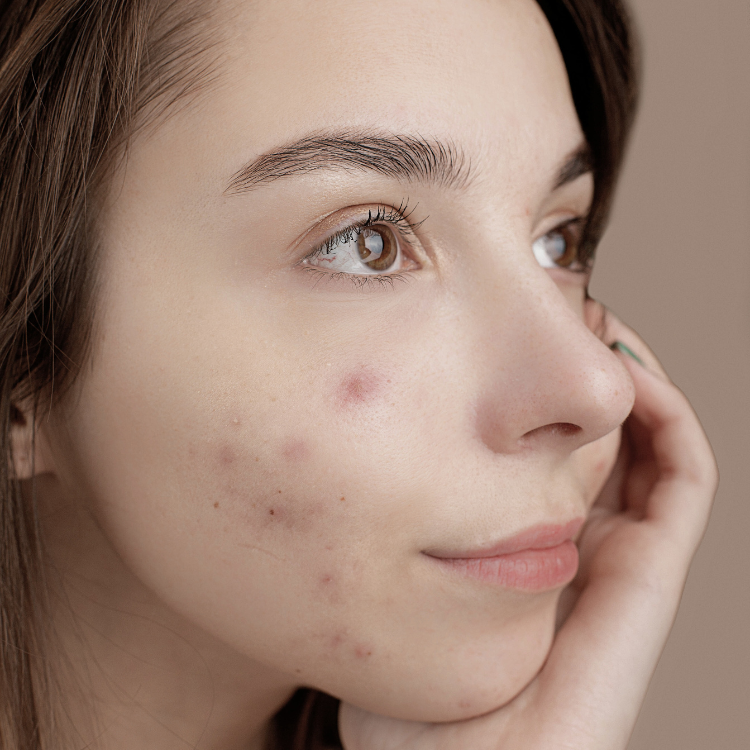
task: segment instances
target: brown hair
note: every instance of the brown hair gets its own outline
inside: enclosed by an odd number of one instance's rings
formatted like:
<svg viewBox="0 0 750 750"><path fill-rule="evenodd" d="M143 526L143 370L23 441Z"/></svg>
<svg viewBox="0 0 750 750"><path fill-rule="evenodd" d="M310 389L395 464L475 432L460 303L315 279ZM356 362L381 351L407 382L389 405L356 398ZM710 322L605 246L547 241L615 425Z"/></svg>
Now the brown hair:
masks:
<svg viewBox="0 0 750 750"><path fill-rule="evenodd" d="M86 356L95 308L96 254L92 241L93 199L137 126L157 118L211 80L215 66L214 45L201 22L207 14L208 0L0 0L0 345L0 472L0 749L29 750L61 746L60 729L52 709L54 678L44 654L44 567L33 502L25 501L12 469L10 432L13 422L24 419L18 407L52 402L73 382ZM631 31L620 0L538 0L554 31L568 70L574 102L592 155L595 178L595 200L584 233L582 255L590 257L604 227L635 107L637 83ZM275 723L274 747L308 749L336 746L336 701L313 691L302 691L280 712Z"/></svg>

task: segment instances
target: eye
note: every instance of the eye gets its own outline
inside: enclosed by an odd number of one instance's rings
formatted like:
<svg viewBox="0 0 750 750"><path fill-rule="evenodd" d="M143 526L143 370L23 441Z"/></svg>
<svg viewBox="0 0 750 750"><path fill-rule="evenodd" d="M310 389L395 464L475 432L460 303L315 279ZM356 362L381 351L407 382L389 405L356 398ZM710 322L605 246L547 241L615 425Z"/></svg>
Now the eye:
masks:
<svg viewBox="0 0 750 750"><path fill-rule="evenodd" d="M578 263L581 220L575 219L559 226L540 237L532 245L532 249L536 259L543 268L554 268L559 267L579 270L580 263Z"/></svg>
<svg viewBox="0 0 750 750"><path fill-rule="evenodd" d="M404 253L401 235L404 230L398 230L386 223L374 223L371 216L364 225L351 226L329 238L323 245L317 248L301 262L304 267L319 269L336 274L347 274L361 276L400 273L414 269L419 266ZM388 218L380 218L385 222Z"/></svg>

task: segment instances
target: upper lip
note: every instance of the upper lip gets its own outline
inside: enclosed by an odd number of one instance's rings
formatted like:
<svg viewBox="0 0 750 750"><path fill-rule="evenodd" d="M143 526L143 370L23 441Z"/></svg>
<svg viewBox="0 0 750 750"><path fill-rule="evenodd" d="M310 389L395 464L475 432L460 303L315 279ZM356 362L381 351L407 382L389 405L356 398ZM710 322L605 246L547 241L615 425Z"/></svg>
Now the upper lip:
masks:
<svg viewBox="0 0 750 750"><path fill-rule="evenodd" d="M424 552L430 556L442 559L471 559L488 558L511 554L527 550L540 550L552 548L575 538L586 519L580 517L563 524L539 524L524 530L513 536L487 546L483 546L472 550L430 551Z"/></svg>

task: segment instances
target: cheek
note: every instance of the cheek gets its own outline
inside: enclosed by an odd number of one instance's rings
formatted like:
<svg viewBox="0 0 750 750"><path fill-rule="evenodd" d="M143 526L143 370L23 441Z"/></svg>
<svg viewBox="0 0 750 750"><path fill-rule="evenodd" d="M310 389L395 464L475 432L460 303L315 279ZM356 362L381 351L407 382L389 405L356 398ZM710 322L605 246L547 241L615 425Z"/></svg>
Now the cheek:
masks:
<svg viewBox="0 0 750 750"><path fill-rule="evenodd" d="M393 423L387 416L391 377L367 365L359 365L324 379L318 391L302 395L295 391L274 401L271 411L251 413L241 404L222 419L210 438L193 444L189 450L189 456L203 455L202 462L211 488L209 505L236 524L267 535L286 533L327 537L331 531L353 520L352 509L358 507L351 463L361 459L368 452L352 450L352 446L361 439L371 438ZM388 438L380 433L379 440Z"/></svg>
<svg viewBox="0 0 750 750"><path fill-rule="evenodd" d="M207 448L204 477L207 481L207 503L230 522L230 528L266 535L281 532L308 534L318 525L324 527L326 516L339 510L339 492L334 490L327 492L319 487L307 486L306 477L316 460L316 452L310 440L300 435L293 435L286 438L265 440L238 430L234 435L223 435L217 446Z"/></svg>
<svg viewBox="0 0 750 750"><path fill-rule="evenodd" d="M620 445L621 435L621 430L617 429L599 440L584 447L581 451L582 453L578 469L580 481L589 507L594 503L611 474L616 463Z"/></svg>

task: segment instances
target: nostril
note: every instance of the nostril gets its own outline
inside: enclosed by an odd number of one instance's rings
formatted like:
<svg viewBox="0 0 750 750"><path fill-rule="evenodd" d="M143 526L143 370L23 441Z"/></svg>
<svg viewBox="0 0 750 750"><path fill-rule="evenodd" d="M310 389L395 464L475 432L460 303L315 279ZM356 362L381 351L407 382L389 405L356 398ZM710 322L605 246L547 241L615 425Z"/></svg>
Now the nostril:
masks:
<svg viewBox="0 0 750 750"><path fill-rule="evenodd" d="M526 433L522 436L521 440L525 441L539 437L559 437L564 438L578 435L583 430L580 426L570 423L553 423L536 428Z"/></svg>

